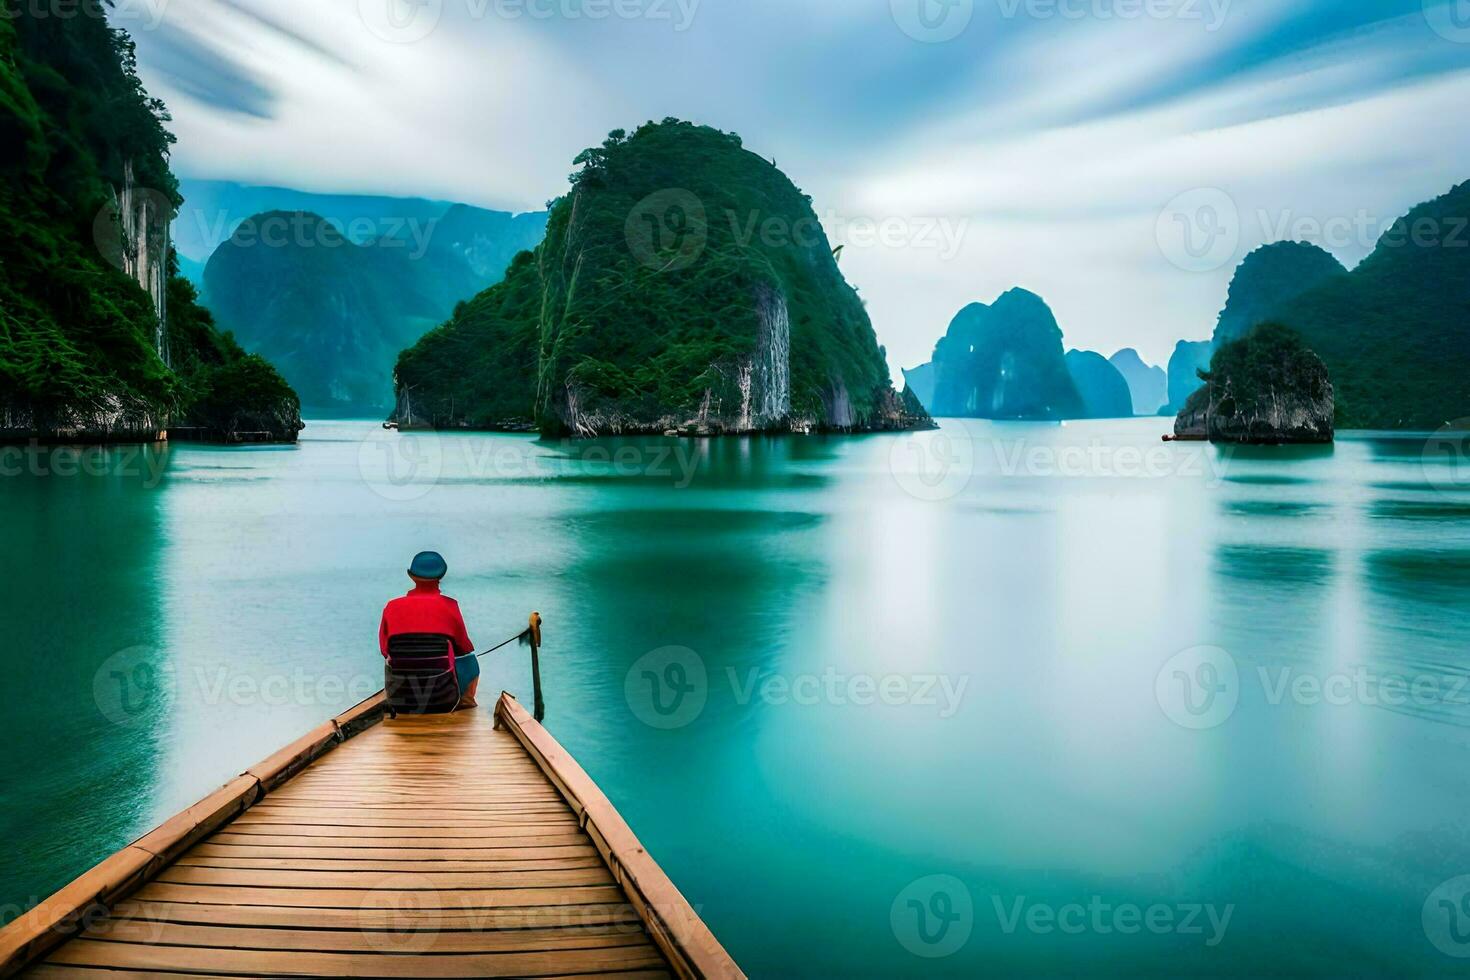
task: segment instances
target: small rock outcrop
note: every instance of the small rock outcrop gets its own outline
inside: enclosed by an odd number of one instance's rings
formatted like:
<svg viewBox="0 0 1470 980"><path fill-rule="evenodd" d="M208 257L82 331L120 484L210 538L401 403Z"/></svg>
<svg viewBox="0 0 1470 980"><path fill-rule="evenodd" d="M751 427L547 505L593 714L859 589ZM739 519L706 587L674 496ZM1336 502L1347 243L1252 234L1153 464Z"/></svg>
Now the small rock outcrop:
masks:
<svg viewBox="0 0 1470 980"><path fill-rule="evenodd" d="M1259 326L1245 337L1225 344L1216 352L1208 372L1199 373L1205 385L1190 396L1175 422L1176 438L1206 438L1214 442L1248 444L1331 443L1334 437L1334 390L1325 364L1291 329L1270 323Z"/></svg>

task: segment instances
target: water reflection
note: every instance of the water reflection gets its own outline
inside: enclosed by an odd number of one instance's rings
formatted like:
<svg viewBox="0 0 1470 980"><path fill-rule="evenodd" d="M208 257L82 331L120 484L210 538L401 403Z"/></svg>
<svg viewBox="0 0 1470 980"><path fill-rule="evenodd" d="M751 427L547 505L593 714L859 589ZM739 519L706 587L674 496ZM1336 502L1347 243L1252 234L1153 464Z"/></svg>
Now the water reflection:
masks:
<svg viewBox="0 0 1470 980"><path fill-rule="evenodd" d="M7 844L0 852L0 901L9 915L47 895L145 829L158 779L157 754L169 731L167 717L173 706L166 683L172 652L160 636L160 570L167 534L163 505L170 459L167 447L47 448L35 456L44 463L0 476L0 537L10 558L4 594L6 689L4 752L0 752L0 836Z"/></svg>
<svg viewBox="0 0 1470 980"><path fill-rule="evenodd" d="M550 726L608 791L647 845L753 976L1433 973L1444 968L1418 924L1423 899L1438 882L1470 869L1470 840L1461 825L1470 737L1449 697L1406 708L1310 695L1360 670L1454 678L1468 668L1457 613L1470 593L1466 497L1436 492L1417 454L1348 438L1331 451L1241 452L1160 443L1157 420L1055 426L947 425L945 436L973 449L973 466L935 492L898 468L916 461L894 437L544 442L523 436L450 434L427 443L443 460L421 495L399 495L364 472L360 448L383 436L377 425L312 425L297 452L176 449L165 499L145 518L98 494L4 491L6 529L28 564L46 570L53 545L90 558L82 586L103 596L95 617L47 571L17 592L29 624L63 622L70 646L107 635L107 653L128 643L159 643L186 669L223 667L252 681L305 664L339 673L379 670L373 632L383 600L404 589L403 563L426 546L449 556L450 583L482 648L516 632L533 608L547 619L543 658ZM188 699L147 735L164 759L123 744L158 800L182 806L337 709L343 695L284 705ZM1235 917L1218 947L1186 935L1048 934L1002 928L995 902L1089 903L1235 903ZM891 931L891 905L913 882L940 873L963 880L978 914L967 946L943 962L919 961ZM1184 729L1161 708L1155 682L1174 655L1202 645L1226 649L1239 665L1240 703L1216 728ZM644 723L628 696L653 676L667 700L693 682L692 661L639 662L669 647L692 651L704 671L705 697L679 728ZM487 660L483 690L531 695L526 652L513 646ZM25 801L14 828L33 829L74 872L89 864L91 837L51 844L53 824ZM895 704L850 697L852 677L908 684L918 676L949 683ZM93 741L71 736L47 760L49 772L86 771ZM132 816L93 811L88 818L112 841L134 829ZM792 685L834 674L838 686L810 701L792 697ZM120 636L119 622L156 624L142 636ZM55 712L31 708L25 725L41 729Z"/></svg>

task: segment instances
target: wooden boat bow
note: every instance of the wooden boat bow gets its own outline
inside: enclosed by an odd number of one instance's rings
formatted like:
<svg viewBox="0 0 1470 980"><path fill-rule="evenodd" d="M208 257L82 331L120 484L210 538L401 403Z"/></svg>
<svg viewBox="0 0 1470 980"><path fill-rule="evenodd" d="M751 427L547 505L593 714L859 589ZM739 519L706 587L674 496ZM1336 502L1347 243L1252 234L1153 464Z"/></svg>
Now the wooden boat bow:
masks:
<svg viewBox="0 0 1470 980"><path fill-rule="evenodd" d="M478 712L390 718L382 692L308 733L94 867L0 931L0 977L25 971L35 977L181 975L474 977L609 973L624 977L743 978L743 973L585 771L512 696L503 693L492 716Z"/></svg>

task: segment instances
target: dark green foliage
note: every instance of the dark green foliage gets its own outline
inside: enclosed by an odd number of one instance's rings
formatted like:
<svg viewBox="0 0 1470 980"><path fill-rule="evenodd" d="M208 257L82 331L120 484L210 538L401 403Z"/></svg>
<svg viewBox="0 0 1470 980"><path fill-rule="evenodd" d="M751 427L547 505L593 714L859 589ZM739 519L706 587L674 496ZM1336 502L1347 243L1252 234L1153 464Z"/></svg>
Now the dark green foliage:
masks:
<svg viewBox="0 0 1470 980"><path fill-rule="evenodd" d="M162 427L173 412L188 410L192 385L166 366L154 346L158 325L151 300L135 281L106 259L102 250L121 230L105 218L130 165L136 185L160 196L166 207L178 206L177 183L168 168L168 117L161 103L148 97L138 79L131 39L108 26L100 0L82 0L65 16L37 16L32 5L5 0L0 25L0 235L0 409L8 417L1 429L45 435L60 428L85 429L98 419L117 432L141 432Z"/></svg>
<svg viewBox="0 0 1470 980"><path fill-rule="evenodd" d="M1228 377L1232 382L1233 404L1221 406L1226 415L1238 412L1252 414L1264 409L1259 400L1273 391L1293 390L1310 399L1320 399L1331 395L1331 383L1321 370L1321 360L1295 331L1280 324L1268 322L1259 326L1244 337L1226 344L1215 353L1209 371L1201 374L1202 380L1208 382L1217 377Z"/></svg>
<svg viewBox="0 0 1470 980"><path fill-rule="evenodd" d="M1347 272L1338 260L1320 247L1302 242L1279 242L1257 248L1243 260L1233 276L1226 305L1220 314L1213 340L1216 347L1245 335L1258 325L1265 322L1285 304L1323 281Z"/></svg>
<svg viewBox="0 0 1470 980"><path fill-rule="evenodd" d="M294 391L284 383L276 368L262 357L244 352L231 333L218 331L208 311L198 304L193 285L175 276L169 286L170 349L174 351L174 367L183 380L182 425L202 429L212 438L228 439L241 432L270 432L278 438L291 437L300 427L300 403Z"/></svg>
<svg viewBox="0 0 1470 980"><path fill-rule="evenodd" d="M213 253L203 273L206 304L246 348L266 356L281 369L314 417L386 416L394 405L393 366L400 352L453 314L458 304L501 279L515 253L538 243L544 234L544 214L513 215L460 205L445 206L438 215L409 214L376 220L384 234L352 240L341 232L362 225L358 218L340 218L373 203L385 214L393 207L412 212L428 203L379 198L321 197L322 201L340 208L338 215L272 210L249 217ZM310 199L314 196L280 190L278 197Z"/></svg>
<svg viewBox="0 0 1470 980"><path fill-rule="evenodd" d="M246 219L212 256L204 272L209 308L250 349L268 356L290 380L311 412L329 415L387 413L392 403L391 367L397 353L449 312L450 303L438 295L438 279L428 274L427 261L405 242L381 241L360 245L345 238L335 226L315 214L272 212Z"/></svg>
<svg viewBox="0 0 1470 980"><path fill-rule="evenodd" d="M1470 185L1467 181L1440 198L1417 207L1385 233L1373 254L1350 273L1332 278L1284 306L1273 317L1296 330L1326 363L1337 391L1339 425L1346 428L1401 428L1430 430L1470 415L1470 264Z"/></svg>
<svg viewBox="0 0 1470 980"><path fill-rule="evenodd" d="M851 404L852 424L862 425L880 412L881 393L889 390L887 369L862 303L841 275L808 198L766 160L742 149L739 137L689 123L667 120L644 125L631 135L615 130L603 144L580 153L570 194L552 203L545 240L532 256L519 256L502 283L484 293L398 360L398 382L414 397L414 410L443 425L451 419L481 426L532 416L546 430L562 429L571 415L624 419L637 426L665 417L688 417L697 413L707 392L726 392L734 367L756 351L763 302L784 300L790 319L791 416L824 424L843 424L834 405Z"/></svg>
<svg viewBox="0 0 1470 980"><path fill-rule="evenodd" d="M1294 330L1270 321L1259 326L1241 338L1226 343L1214 354L1209 371L1199 373L1205 386L1190 396L1176 424L1176 433L1205 435L1216 441L1252 443L1325 442L1332 441L1334 389L1326 366Z"/></svg>

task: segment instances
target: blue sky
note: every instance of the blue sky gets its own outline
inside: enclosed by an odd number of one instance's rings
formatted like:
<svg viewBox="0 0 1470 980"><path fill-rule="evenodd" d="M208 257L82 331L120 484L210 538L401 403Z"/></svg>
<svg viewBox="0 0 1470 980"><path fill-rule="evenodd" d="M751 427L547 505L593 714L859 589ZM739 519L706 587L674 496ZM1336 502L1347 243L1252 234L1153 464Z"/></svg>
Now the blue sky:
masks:
<svg viewBox="0 0 1470 980"><path fill-rule="evenodd" d="M1176 340L1209 335L1235 265L1253 246L1282 237L1317 241L1351 266L1368 252L1380 231L1410 207L1470 177L1470 0L119 0L115 21L135 33L144 82L173 112L179 174L329 191L436 197L513 210L536 208L563 191L573 156L612 129L673 115L735 131L807 191L834 242L848 242L841 264L865 299L894 368L921 363L960 307L1019 285L1041 294L1055 309L1069 345L1108 353L1134 345L1151 361L1164 361Z"/></svg>

